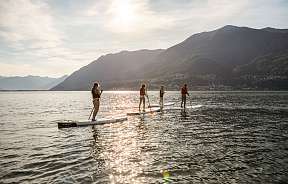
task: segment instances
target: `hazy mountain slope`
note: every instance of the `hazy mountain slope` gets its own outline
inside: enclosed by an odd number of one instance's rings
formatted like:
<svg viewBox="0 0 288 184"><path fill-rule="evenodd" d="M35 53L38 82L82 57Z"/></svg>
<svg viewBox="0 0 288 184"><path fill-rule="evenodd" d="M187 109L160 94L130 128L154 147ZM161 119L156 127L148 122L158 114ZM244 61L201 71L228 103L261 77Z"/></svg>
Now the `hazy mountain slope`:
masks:
<svg viewBox="0 0 288 184"><path fill-rule="evenodd" d="M235 66L246 64L250 62L255 58L271 53L279 52L288 49L288 32L282 31L277 32L276 29L260 29L260 30L243 27L227 26L214 31L196 34L190 37L181 43L170 48L160 54L158 58L159 62L155 63L154 66L149 66L153 69L147 73L146 77L157 77L172 74L180 71L174 68L180 68L182 74L191 75L196 74L191 71L203 70L203 67L199 65L195 68L194 62L198 62L210 60L211 68L217 66L218 70L222 67L223 74L227 74L227 72L231 72ZM180 66L185 62L185 67ZM213 70L207 73L215 73ZM207 64L205 67L209 67ZM168 74L167 71L171 71Z"/></svg>
<svg viewBox="0 0 288 184"><path fill-rule="evenodd" d="M286 53L272 54L266 55L255 59L250 63L235 68L234 72L238 74L239 75L245 75L272 76L287 76L288 78L288 50Z"/></svg>
<svg viewBox="0 0 288 184"><path fill-rule="evenodd" d="M244 27L227 26L213 31L195 34L178 44L165 50L153 50L125 51L115 54L110 54L101 57L95 61L75 72L63 82L52 89L55 90L87 90L94 80L100 81L107 89L118 88L137 88L140 82L150 80L151 86L157 87L161 84L168 86L172 89L176 88L184 82L188 82L194 86L199 85L226 85L238 88L247 87L252 83L247 80L243 80L242 72L234 72L239 68L254 62L256 58L264 57L270 54L277 58L277 54L285 53L288 49L288 31L285 29L266 28L262 29L255 29ZM274 63L274 67L281 66L286 66L283 60ZM259 82L257 78L253 84L253 88ZM278 67L279 70L284 70L283 67ZM267 65L264 61L263 65Z"/></svg>
<svg viewBox="0 0 288 184"><path fill-rule="evenodd" d="M88 65L83 67L77 71L73 73L62 83L51 89L54 90L88 90L93 82L97 80L103 83L103 85L108 82L128 80L134 79L138 79L143 77L144 70L142 70L143 66L150 64L154 62L157 55L164 50L158 49L160 50L150 50L128 51L123 51L119 53L102 56Z"/></svg>
<svg viewBox="0 0 288 184"><path fill-rule="evenodd" d="M43 77L35 76L17 77L19 76L13 77L3 77L3 75L0 79L0 89L3 90L47 90L58 84L64 80L67 76L65 76L58 78Z"/></svg>
<svg viewBox="0 0 288 184"><path fill-rule="evenodd" d="M50 89L56 86L64 81L68 76L69 75L65 75L59 78L55 78L55 80L53 80L53 81L49 83L44 86L43 85L43 89Z"/></svg>

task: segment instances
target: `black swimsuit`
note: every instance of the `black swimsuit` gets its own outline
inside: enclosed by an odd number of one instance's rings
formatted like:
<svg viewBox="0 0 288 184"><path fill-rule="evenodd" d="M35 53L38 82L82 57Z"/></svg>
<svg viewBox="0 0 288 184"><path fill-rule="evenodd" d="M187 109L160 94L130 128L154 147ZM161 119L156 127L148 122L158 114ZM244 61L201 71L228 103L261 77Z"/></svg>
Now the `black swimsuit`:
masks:
<svg viewBox="0 0 288 184"><path fill-rule="evenodd" d="M98 93L97 94L93 88L91 91L93 99L98 98L100 98L100 95Z"/></svg>

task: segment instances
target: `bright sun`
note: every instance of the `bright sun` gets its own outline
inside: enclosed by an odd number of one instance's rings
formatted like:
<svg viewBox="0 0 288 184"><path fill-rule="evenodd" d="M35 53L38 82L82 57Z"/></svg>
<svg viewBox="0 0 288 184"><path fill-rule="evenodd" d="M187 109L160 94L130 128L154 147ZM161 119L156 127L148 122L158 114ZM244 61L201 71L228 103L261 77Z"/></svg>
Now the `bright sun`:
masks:
<svg viewBox="0 0 288 184"><path fill-rule="evenodd" d="M139 18L139 15L137 14L137 10L139 10L136 3L133 4L131 0L114 0L109 11L112 16L111 26L117 29L117 31L128 32L132 31L135 27Z"/></svg>

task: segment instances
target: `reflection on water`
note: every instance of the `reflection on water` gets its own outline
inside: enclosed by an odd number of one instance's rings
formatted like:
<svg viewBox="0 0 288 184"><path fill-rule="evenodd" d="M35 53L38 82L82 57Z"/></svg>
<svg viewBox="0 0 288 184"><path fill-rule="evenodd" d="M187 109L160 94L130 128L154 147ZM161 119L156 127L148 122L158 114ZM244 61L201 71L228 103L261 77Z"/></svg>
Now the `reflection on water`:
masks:
<svg viewBox="0 0 288 184"><path fill-rule="evenodd" d="M119 123L62 129L58 129L55 121L64 120L76 120L87 119L92 105L89 92L10 92L0 94L0 158L0 183L105 183L272 183L285 183L288 179L288 109L287 105L288 94L284 92L192 92L188 105L202 105L192 109L180 110L171 110L143 115L129 117L127 121ZM101 101L99 116L107 116L125 113L137 106L138 92L105 92ZM167 92L166 101L176 102L175 106L180 106L178 92ZM150 101L157 103L158 92L149 92Z"/></svg>

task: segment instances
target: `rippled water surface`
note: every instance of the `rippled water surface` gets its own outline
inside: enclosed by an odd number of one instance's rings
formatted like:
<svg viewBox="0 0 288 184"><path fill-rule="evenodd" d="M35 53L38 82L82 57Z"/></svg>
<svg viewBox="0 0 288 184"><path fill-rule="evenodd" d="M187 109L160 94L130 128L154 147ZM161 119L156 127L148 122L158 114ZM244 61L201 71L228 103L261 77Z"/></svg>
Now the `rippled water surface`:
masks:
<svg viewBox="0 0 288 184"><path fill-rule="evenodd" d="M185 113L178 110L171 110L139 116L129 116L127 121L111 124L93 126L58 129L56 121L77 120L87 119L91 109L90 92L0 92L0 183L246 183L284 183L288 181L288 92L192 92L187 105L203 105L193 109L187 109ZM138 92L104 92L99 113L99 117L121 114L126 113L138 105ZM176 102L175 106L179 106L179 92L167 92L165 101ZM150 92L150 101L156 104L158 92Z"/></svg>

